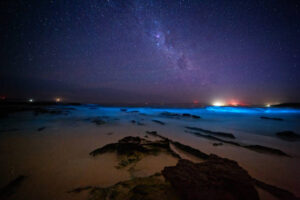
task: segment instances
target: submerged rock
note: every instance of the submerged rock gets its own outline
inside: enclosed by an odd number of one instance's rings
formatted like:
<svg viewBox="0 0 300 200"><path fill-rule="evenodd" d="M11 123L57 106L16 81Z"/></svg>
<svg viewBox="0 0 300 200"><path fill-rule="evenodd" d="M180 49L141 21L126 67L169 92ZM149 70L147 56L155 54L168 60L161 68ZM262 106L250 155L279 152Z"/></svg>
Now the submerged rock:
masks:
<svg viewBox="0 0 300 200"><path fill-rule="evenodd" d="M131 123L134 124L141 126L144 126L145 124L135 120L131 120Z"/></svg>
<svg viewBox="0 0 300 200"><path fill-rule="evenodd" d="M218 135L218 136L230 138L235 139L235 137L232 133L220 132L213 131L204 129L197 127L190 127L188 126L184 128L191 130L198 131L214 135Z"/></svg>
<svg viewBox="0 0 300 200"><path fill-rule="evenodd" d="M105 121L100 118L95 118L90 121L94 123L97 125L101 125L106 124L106 121Z"/></svg>
<svg viewBox="0 0 300 200"><path fill-rule="evenodd" d="M191 117L196 119L200 119L201 117L197 115L191 115Z"/></svg>
<svg viewBox="0 0 300 200"><path fill-rule="evenodd" d="M139 113L139 111L135 110L131 110L133 111L127 111L127 113Z"/></svg>
<svg viewBox="0 0 300 200"><path fill-rule="evenodd" d="M270 117L262 116L259 118L264 119L271 120L282 121L284 120L281 118L276 118Z"/></svg>
<svg viewBox="0 0 300 200"><path fill-rule="evenodd" d="M281 150L272 148L259 145L246 145L242 147L255 151L263 153L268 153L277 155L282 156L286 156L290 157L289 155L282 151Z"/></svg>
<svg viewBox="0 0 300 200"><path fill-rule="evenodd" d="M213 143L213 146L220 146L224 144L220 142L221 143Z"/></svg>
<svg viewBox="0 0 300 200"><path fill-rule="evenodd" d="M38 132L39 130L39 132L44 130L45 129L47 128L45 127L41 127L37 129Z"/></svg>
<svg viewBox="0 0 300 200"><path fill-rule="evenodd" d="M116 120L118 119L111 119L111 118L104 116L105 117L100 116L96 117L92 117L84 119L84 121L88 121L93 123L99 126L100 125L102 125L107 124L107 123L110 119L111 121Z"/></svg>
<svg viewBox="0 0 300 200"><path fill-rule="evenodd" d="M23 175L21 175L19 176L4 187L0 189L0 197L5 198L5 197L9 197L15 193L16 193L17 190L21 185L27 177Z"/></svg>
<svg viewBox="0 0 300 200"><path fill-rule="evenodd" d="M167 112L163 112L159 114L162 116L163 116L171 118L178 118L178 119L182 117L186 117L191 118L198 119L202 118L200 116L194 115L187 113L180 114L176 113Z"/></svg>
<svg viewBox="0 0 300 200"><path fill-rule="evenodd" d="M275 134L281 139L289 141L296 141L300 140L300 135L295 133L296 132L290 131L281 131L283 132L279 132Z"/></svg>
<svg viewBox="0 0 300 200"><path fill-rule="evenodd" d="M86 186L84 187L79 187L72 190L68 191L68 193L79 193L86 190L92 189L92 186Z"/></svg>
<svg viewBox="0 0 300 200"><path fill-rule="evenodd" d="M163 112L159 114L162 116L168 117L175 118L173 117L177 118L181 116L180 114L168 112Z"/></svg>
<svg viewBox="0 0 300 200"><path fill-rule="evenodd" d="M161 121L157 120L152 120L153 122L163 125L165 125L165 123Z"/></svg>
<svg viewBox="0 0 300 200"><path fill-rule="evenodd" d="M68 115L71 109L72 110L74 109L70 108L61 108L45 107L36 107L38 108L33 108L32 111L33 111L35 116L38 116L42 114L58 115L65 114L63 115Z"/></svg>
<svg viewBox="0 0 300 200"><path fill-rule="evenodd" d="M249 174L234 161L216 156L217 155L210 155L207 161L197 164L190 161L181 159L175 167L165 167L162 173L168 182L169 181L174 188L176 192L178 192L181 198L187 200L220 200L224 199L229 200L237 200L241 199L246 200L259 200L258 194L254 186L252 179Z"/></svg>
<svg viewBox="0 0 300 200"><path fill-rule="evenodd" d="M185 117L191 117L191 114L187 113L183 113L182 116Z"/></svg>
<svg viewBox="0 0 300 200"><path fill-rule="evenodd" d="M268 192L274 196L281 200L300 200L300 198L297 197L292 193L284 189L268 184L263 182L256 179L253 179L255 185Z"/></svg>

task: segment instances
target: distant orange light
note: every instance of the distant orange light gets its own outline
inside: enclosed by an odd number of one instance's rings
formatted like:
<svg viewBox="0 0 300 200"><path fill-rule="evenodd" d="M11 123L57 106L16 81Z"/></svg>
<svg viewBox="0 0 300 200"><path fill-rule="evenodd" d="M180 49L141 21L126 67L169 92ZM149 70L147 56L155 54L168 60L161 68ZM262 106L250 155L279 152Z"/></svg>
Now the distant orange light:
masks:
<svg viewBox="0 0 300 200"><path fill-rule="evenodd" d="M193 102L194 104L198 104L200 102L198 100L194 100Z"/></svg>
<svg viewBox="0 0 300 200"><path fill-rule="evenodd" d="M62 99L61 98L57 98L54 100L58 103L62 101Z"/></svg>
<svg viewBox="0 0 300 200"><path fill-rule="evenodd" d="M229 105L234 106L238 106L239 104L239 102L235 100L231 100L229 103Z"/></svg>

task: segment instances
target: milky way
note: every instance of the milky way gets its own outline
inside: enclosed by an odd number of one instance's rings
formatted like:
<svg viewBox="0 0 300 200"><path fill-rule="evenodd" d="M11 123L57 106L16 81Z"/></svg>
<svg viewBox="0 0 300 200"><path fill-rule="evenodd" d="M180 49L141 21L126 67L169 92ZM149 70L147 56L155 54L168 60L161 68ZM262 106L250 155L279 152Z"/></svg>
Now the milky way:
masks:
<svg viewBox="0 0 300 200"><path fill-rule="evenodd" d="M156 102L160 103L177 102L210 102L217 99L227 101L232 99L251 104L290 101L300 101L300 76L299 61L300 47L300 32L299 3L295 1L257 1L253 0L243 1L155 0L113 0L53 1L6 1L1 3L1 44L0 95L15 98L53 99L58 96L71 101L102 102Z"/></svg>

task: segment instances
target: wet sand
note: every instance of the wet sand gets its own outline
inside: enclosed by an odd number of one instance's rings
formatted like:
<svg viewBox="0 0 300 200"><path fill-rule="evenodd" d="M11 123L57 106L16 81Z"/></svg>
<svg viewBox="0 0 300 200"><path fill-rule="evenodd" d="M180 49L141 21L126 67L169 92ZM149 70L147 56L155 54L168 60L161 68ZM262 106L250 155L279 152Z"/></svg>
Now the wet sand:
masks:
<svg viewBox="0 0 300 200"><path fill-rule="evenodd" d="M0 120L1 129L0 138L0 189L22 174L27 177L12 196L6 198L11 199L87 199L88 191L77 193L68 193L71 189L87 186L107 187L122 181L129 180L136 177L145 177L161 171L166 166L175 166L178 159L164 153L148 156L135 164L133 170L123 169L117 169L118 157L114 152L92 157L88 154L92 151L109 143L114 143L126 136L137 136L151 140L158 139L145 133L148 131L156 131L161 135L170 139L192 147L208 154L212 153L217 155L237 161L252 177L293 192L296 196L300 196L300 141L291 142L282 140L276 137L275 133L284 130L292 130L299 133L299 114L279 114L285 121L274 121L260 119L261 114L221 114L213 112L196 112L202 119L187 118L183 117L177 118L172 118L158 115L162 110L152 112L142 109L137 112L122 111L118 108L105 108L97 107L92 109L88 106L73 106L73 110L67 115L43 114L36 116L29 112L20 112L12 114ZM292 157L288 157L256 152L225 143L219 146L214 146L215 141L193 135L185 132L185 126L199 127L210 130L234 133L235 137L234 141L243 144L257 144L279 149ZM105 124L98 125L88 118L105 116ZM202 161L177 149L177 151L182 157L197 162ZM277 199L266 192L258 189L261 199ZM158 120L165 123L164 125L151 121ZM191 108L190 113L196 113ZM132 119L139 123L133 123ZM46 127L40 131L40 127ZM134 111L138 109L130 109Z"/></svg>

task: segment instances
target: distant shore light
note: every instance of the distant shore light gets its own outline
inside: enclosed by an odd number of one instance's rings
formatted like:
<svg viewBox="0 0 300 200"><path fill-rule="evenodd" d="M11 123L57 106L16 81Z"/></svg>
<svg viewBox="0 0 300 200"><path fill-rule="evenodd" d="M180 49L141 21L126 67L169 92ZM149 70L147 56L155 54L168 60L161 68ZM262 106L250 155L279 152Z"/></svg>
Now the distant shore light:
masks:
<svg viewBox="0 0 300 200"><path fill-rule="evenodd" d="M55 101L56 102L58 103L62 101L62 99L60 98L56 98Z"/></svg>
<svg viewBox="0 0 300 200"><path fill-rule="evenodd" d="M270 104L266 104L266 107L270 107L271 105Z"/></svg>
<svg viewBox="0 0 300 200"><path fill-rule="evenodd" d="M34 103L34 99L30 98L29 100L28 98L28 102L32 103L33 101Z"/></svg>
<svg viewBox="0 0 300 200"><path fill-rule="evenodd" d="M214 106L225 106L225 103L222 101L215 101L211 104Z"/></svg>

